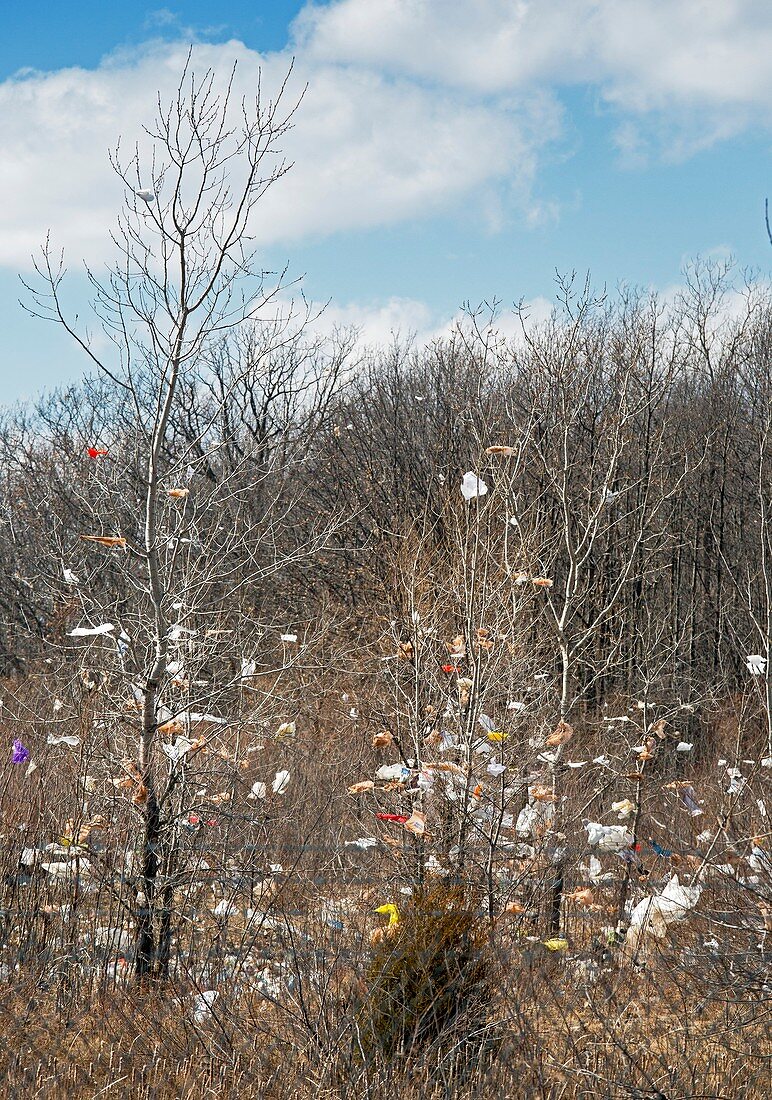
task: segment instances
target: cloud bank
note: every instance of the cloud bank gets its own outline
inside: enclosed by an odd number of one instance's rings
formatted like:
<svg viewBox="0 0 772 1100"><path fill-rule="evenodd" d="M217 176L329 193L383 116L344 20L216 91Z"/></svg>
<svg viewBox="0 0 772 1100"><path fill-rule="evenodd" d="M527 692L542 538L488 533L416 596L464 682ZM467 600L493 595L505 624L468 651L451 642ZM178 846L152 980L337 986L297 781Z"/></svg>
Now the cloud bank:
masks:
<svg viewBox="0 0 772 1100"><path fill-rule="evenodd" d="M435 215L472 201L479 213L495 206L491 190L500 185L528 213L530 189L537 169L539 149L559 132L559 107L542 93L530 93L502 102L486 102L459 89L446 89L442 95L416 81L372 69L313 62L299 55L290 84L288 100L309 88L282 150L295 167L262 201L252 228L259 243L268 246ZM123 150L144 143L142 124L152 120L157 91L163 100L172 98L188 47L161 43L105 59L96 70L70 69L52 73L24 73L0 85L0 194L0 265L25 269L49 227L54 241L93 265L105 258L105 239L122 201L122 190L107 157L120 135ZM290 64L290 54L259 55L238 42L196 45L193 56L194 70L226 74L237 60L236 92L253 98L259 72L268 94L280 86Z"/></svg>
<svg viewBox="0 0 772 1100"><path fill-rule="evenodd" d="M296 42L305 55L320 63L356 63L488 94L522 89L535 84L597 84L606 98L631 111L736 105L768 113L772 86L772 7L764 0L566 0L343 0L324 5L308 4L295 21Z"/></svg>
<svg viewBox="0 0 772 1100"><path fill-rule="evenodd" d="M540 159L562 136L561 90L571 85L592 86L611 114L610 139L630 164L651 144L653 127L671 155L682 156L753 124L769 124L772 98L772 7L764 0L572 0L475 0L340 0L326 5L309 3L296 19L287 51L262 56L237 41L197 45L194 56L197 71L210 66L223 73L238 59L240 91L251 92L261 68L265 88L276 88L295 56L294 92L310 85L285 150L296 166L262 204L253 230L264 245L294 242L455 212L490 229L511 216L533 225L551 207L537 196ZM130 147L153 112L156 92L170 97L184 61L186 47L161 42L107 57L96 69L22 73L0 84L0 264L22 270L50 227L55 241L93 264L105 258L106 229L112 224L123 197L106 159L118 136Z"/></svg>

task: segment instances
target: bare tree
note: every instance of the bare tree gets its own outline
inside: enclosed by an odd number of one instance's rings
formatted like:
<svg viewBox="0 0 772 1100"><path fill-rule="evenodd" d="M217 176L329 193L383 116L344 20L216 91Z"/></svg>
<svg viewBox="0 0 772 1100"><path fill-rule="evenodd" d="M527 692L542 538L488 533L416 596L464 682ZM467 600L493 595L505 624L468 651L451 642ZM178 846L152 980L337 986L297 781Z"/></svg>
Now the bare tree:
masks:
<svg viewBox="0 0 772 1100"><path fill-rule="evenodd" d="M90 450L96 470L89 499L91 528L79 533L94 551L118 562L122 595L117 604L78 584L83 613L91 619L119 615L120 631L113 671L121 690L134 698L140 711L137 753L124 767L125 779L144 820L136 895L136 972L140 979L168 968L171 916L188 759L204 746L206 731L226 722L208 711L217 699L231 704L242 677L256 675L259 666L248 650L244 667L234 663L239 646L256 648L261 624L246 617L234 622L238 597L324 542L330 520L304 531L306 542L290 537L299 481L289 484L287 466L302 461L296 413L313 385L312 417L324 408L335 385L337 368L323 379L302 380L299 371L284 369L278 394L266 391L264 411L255 410L255 436L236 428L229 418L239 395L255 393L268 361L275 362L298 329L291 314L272 324L258 356L248 354L222 371L222 349L229 333L240 339L272 306L276 312L285 274L269 281L249 238L251 217L262 196L289 170L280 149L297 105L286 106L287 77L274 100L265 98L259 85L253 102L234 100L235 67L222 89L213 71L197 77L190 56L170 106L159 103L148 158L136 153L125 163L117 149L112 163L126 190L127 206L112 237L119 256L105 280L88 271L96 315L112 349L105 356L66 314L60 297L66 269L47 241L36 267L43 284L30 287L33 314L59 323L126 400L132 431L124 461L137 471L132 484L98 444ZM180 403L203 388L210 399L181 435ZM288 649L277 640L260 667L286 666ZM168 775L161 782L160 734L182 737L164 746ZM63 562L75 552L73 533L61 546ZM261 506L246 509L247 497L260 492ZM271 431L264 424L268 414L277 418ZM182 701L169 704L175 690L182 692Z"/></svg>

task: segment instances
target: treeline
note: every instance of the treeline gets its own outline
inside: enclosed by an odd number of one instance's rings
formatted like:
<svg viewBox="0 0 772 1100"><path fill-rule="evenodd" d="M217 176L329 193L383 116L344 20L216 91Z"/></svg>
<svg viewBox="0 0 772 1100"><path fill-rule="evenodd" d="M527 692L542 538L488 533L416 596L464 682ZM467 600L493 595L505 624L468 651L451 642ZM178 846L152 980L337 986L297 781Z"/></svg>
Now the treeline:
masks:
<svg viewBox="0 0 772 1100"><path fill-rule="evenodd" d="M277 325L255 326L207 349L183 374L162 457L167 477L196 490L187 555L200 580L198 610L249 616L257 623L324 620L339 639L375 639L377 615L400 622L408 615L405 552L429 564L424 583L440 592L459 552L459 534L475 508L500 535L492 557L514 586L535 575L553 580L546 603L531 625L530 643L546 662L568 663L572 705L640 690L641 681L683 703L724 696L748 683L747 654L769 656L772 586L770 417L772 388L772 307L763 287L735 288L728 268L694 267L674 301L626 291L599 299L567 282L551 320L503 336L497 314L469 313L449 336L423 348L398 340L381 351L363 350L351 332L321 339ZM121 608L127 571L103 558L96 576L81 534L108 534L139 541L143 523L143 435L156 412L153 375L137 372L129 389L102 375L45 395L31 405L5 411L0 427L0 670L18 674L61 639L72 609L64 569L87 575L107 607ZM459 492L461 476L471 470L492 491L466 503ZM261 533L245 547L244 532ZM109 453L89 458L89 446Z"/></svg>

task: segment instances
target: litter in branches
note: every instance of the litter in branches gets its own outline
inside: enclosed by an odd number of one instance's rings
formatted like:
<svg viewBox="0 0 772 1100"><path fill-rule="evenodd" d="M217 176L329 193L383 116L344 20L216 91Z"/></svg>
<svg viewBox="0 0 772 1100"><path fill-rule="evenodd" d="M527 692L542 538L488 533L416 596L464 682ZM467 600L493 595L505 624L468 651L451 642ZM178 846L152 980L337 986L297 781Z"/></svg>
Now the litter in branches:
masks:
<svg viewBox="0 0 772 1100"><path fill-rule="evenodd" d="M80 535L81 540L94 543L110 548L126 548L127 542L126 537L115 536Z"/></svg>
<svg viewBox="0 0 772 1100"><path fill-rule="evenodd" d="M285 793L289 786L291 777L289 770L278 770L272 783L272 789L275 794L280 795Z"/></svg>
<svg viewBox="0 0 772 1100"><path fill-rule="evenodd" d="M108 622L95 627L77 627L67 634L71 637L93 637L105 635L112 633L115 629L114 624Z"/></svg>
<svg viewBox="0 0 772 1100"><path fill-rule="evenodd" d="M684 921L697 904L702 894L702 889L699 885L690 887L681 886L678 876L673 876L660 894L648 897L637 904L631 913L627 935L627 947L634 947L638 944L640 936L648 935L661 940L665 937L669 925Z"/></svg>
<svg viewBox="0 0 772 1100"><path fill-rule="evenodd" d="M288 146L272 128L273 100L241 134L245 75L233 75L234 126L217 116L218 75L200 89L193 51L178 105L150 126L123 176L125 204L114 240L128 249L96 294L112 343L104 377L4 420L0 651L7 772L2 803L5 893L0 981L12 1013L36 995L30 1027L54 1053L33 1075L27 1032L13 1082L44 1088L67 1051L96 1064L71 1079L159 1090L148 1056L176 1096L196 1091L171 1062L196 1050L193 1026L214 1025L203 1048L203 1089L274 1087L294 1096L303 1071L317 1092L454 1091L475 1096L565 1092L721 1091L718 1073L685 1059L684 1005L710 1059L724 1021L735 1049L725 1063L748 1090L768 1067L747 1036L762 1029L772 914L772 728L770 684L767 497L772 469L764 353L767 313L736 318L714 334L722 403L693 328L697 307L676 323L636 295L597 307L567 286L549 320L529 324L522 339L490 337L473 316L427 350L407 345L360 356L353 341L285 328L282 289L250 261L248 213ZM88 1011L128 1040L106 1071L99 1043L80 1042ZM382 1009L384 1033L402 1017L398 1041L388 1048L364 1026L371 1007ZM234 179L246 179L240 204L218 134L236 143ZM137 980L137 996L110 996L127 963ZM182 146L143 161L146 146L182 132ZM193 187L177 173L194 150ZM159 1011L181 996L181 1021ZM759 346L741 355L745 327ZM58 308L58 267L48 287ZM508 1062L528 1063L518 1081Z"/></svg>
<svg viewBox="0 0 772 1100"><path fill-rule="evenodd" d="M537 784L529 787L529 795L535 802L544 803L554 803L556 800L556 795L552 789L543 785Z"/></svg>
<svg viewBox="0 0 772 1100"><path fill-rule="evenodd" d="M195 1025L200 1026L210 1021L214 1017L213 1008L214 1004L219 995L217 991L211 990L207 990L198 995L195 999L191 1007L192 1020Z"/></svg>
<svg viewBox="0 0 772 1100"><path fill-rule="evenodd" d="M24 763L30 759L30 753L23 743L20 739L14 739L12 743L12 763L17 764Z"/></svg>
<svg viewBox="0 0 772 1100"><path fill-rule="evenodd" d="M356 795L368 792L373 790L376 784L371 780L364 780L351 785L348 789L348 793L352 795Z"/></svg>
<svg viewBox="0 0 772 1100"><path fill-rule="evenodd" d="M573 735L574 731L572 726L567 722L561 719L556 728L546 739L545 744L551 747L556 747L567 743Z"/></svg>
<svg viewBox="0 0 772 1100"><path fill-rule="evenodd" d="M746 666L751 674L755 676L765 675L767 667L767 659L761 655L757 654L751 654L746 657Z"/></svg>
<svg viewBox="0 0 772 1100"><path fill-rule="evenodd" d="M379 767L376 773L376 778L385 782L398 782L402 783L408 779L410 775L410 770L402 764L397 763L390 765L383 765Z"/></svg>
<svg viewBox="0 0 772 1100"><path fill-rule="evenodd" d="M526 572L522 571L517 571L513 577L513 582L517 587L522 587L530 582L535 588L549 589L553 587L553 580L542 576L532 576Z"/></svg>
<svg viewBox="0 0 772 1100"><path fill-rule="evenodd" d="M367 850L378 846L378 840L374 837L363 837L350 841L344 841L344 847L349 848L356 848L360 850Z"/></svg>
<svg viewBox="0 0 772 1100"><path fill-rule="evenodd" d="M580 864L579 869L583 876L593 885L604 885L613 881L614 877L613 873L609 871L604 872L600 860L594 855L590 855L587 864Z"/></svg>
<svg viewBox="0 0 772 1100"><path fill-rule="evenodd" d="M587 822L584 826L588 834L588 842L591 847L597 847L600 851L618 852L631 847L634 841L632 833L623 825L613 825L607 826L594 822Z"/></svg>
<svg viewBox="0 0 772 1100"><path fill-rule="evenodd" d="M666 789L673 790L677 792L679 799L682 804L688 811L691 816L699 816L703 814L703 810L699 803L697 794L693 786L687 781L674 781L665 785Z"/></svg>
<svg viewBox="0 0 772 1100"><path fill-rule="evenodd" d="M171 762L173 766L177 766L186 756L194 755L205 747L206 743L205 739L201 738L193 739L183 736L178 736L173 743L161 743L161 749Z"/></svg>
<svg viewBox="0 0 772 1100"><path fill-rule="evenodd" d="M384 938L390 938L396 934L400 921L400 914L395 904L387 903L376 908L373 912L384 915L388 915L389 919L387 925L375 929L371 932L370 939L371 944L375 946L383 941Z"/></svg>
<svg viewBox="0 0 772 1100"><path fill-rule="evenodd" d="M470 471L464 474L461 483L461 491L462 495L467 502L487 494L488 492L488 487L484 481L478 477L475 473Z"/></svg>

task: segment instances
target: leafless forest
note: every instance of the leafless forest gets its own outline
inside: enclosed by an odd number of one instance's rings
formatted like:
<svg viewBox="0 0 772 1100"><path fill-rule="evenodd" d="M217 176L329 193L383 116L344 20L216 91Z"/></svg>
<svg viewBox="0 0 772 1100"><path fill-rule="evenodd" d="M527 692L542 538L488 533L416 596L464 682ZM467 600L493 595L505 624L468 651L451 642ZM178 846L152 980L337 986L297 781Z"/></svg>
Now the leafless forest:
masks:
<svg viewBox="0 0 772 1100"><path fill-rule="evenodd" d="M24 305L80 344L91 367L83 382L4 413L0 422L0 728L2 732L2 1071L9 1096L243 1097L756 1098L772 1093L768 964L772 943L772 303L766 289L726 267L695 264L671 299L564 279L549 322L494 305L468 309L452 333L430 345L367 350L351 332L323 333L296 288L262 269L249 237L249 214L268 186L282 186L281 140L295 109L282 96L236 105L213 77L189 73L149 128L155 154L113 158L127 195L109 274L91 273L96 309L88 330L66 312L66 273L52 242L43 247Z"/></svg>

